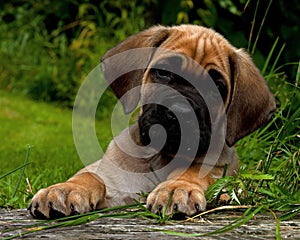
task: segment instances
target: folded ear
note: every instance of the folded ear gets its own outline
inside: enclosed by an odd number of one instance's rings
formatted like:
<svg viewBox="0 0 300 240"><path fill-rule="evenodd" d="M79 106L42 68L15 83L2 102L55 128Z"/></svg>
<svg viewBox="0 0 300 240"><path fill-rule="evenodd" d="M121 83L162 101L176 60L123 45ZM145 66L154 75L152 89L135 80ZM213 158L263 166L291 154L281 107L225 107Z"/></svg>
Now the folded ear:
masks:
<svg viewBox="0 0 300 240"><path fill-rule="evenodd" d="M140 87L142 83L142 80L145 69L149 63L155 47L158 47L168 38L169 32L166 27L159 26L155 26L130 37L105 53L101 60L101 66L104 76L114 93L121 101L125 113L129 113L135 109L140 99ZM132 90L129 94L125 94L130 90ZM129 51L134 49L136 51Z"/></svg>
<svg viewBox="0 0 300 240"><path fill-rule="evenodd" d="M227 108L227 126L226 141L229 146L231 146L240 139L268 122L276 109L276 105L275 100L266 82L248 55L242 50L235 50L229 58L231 66L232 83L233 87L231 95L231 100Z"/></svg>

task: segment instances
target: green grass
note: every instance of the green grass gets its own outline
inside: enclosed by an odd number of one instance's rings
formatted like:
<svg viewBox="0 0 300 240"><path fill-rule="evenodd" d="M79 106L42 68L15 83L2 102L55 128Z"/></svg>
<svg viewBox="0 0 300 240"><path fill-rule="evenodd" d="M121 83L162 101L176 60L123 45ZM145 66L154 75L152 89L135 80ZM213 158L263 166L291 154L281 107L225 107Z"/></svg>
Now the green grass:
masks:
<svg viewBox="0 0 300 240"><path fill-rule="evenodd" d="M40 102L36 102L21 96L14 94L0 91L0 134L1 138L0 151L0 207L6 207L23 208L27 206L28 202L32 195L26 191L28 187L26 183L25 178L29 179L33 187L34 192L39 189L61 181L64 181L84 166L78 157L73 140L72 129L72 111L69 109L64 109L48 104ZM30 145L30 152L28 158L29 164L25 166L25 171L15 195L14 193L22 168L4 177L3 176L24 164L28 145ZM99 136L105 148L110 138L110 133L108 132ZM96 123L100 126L104 120Z"/></svg>

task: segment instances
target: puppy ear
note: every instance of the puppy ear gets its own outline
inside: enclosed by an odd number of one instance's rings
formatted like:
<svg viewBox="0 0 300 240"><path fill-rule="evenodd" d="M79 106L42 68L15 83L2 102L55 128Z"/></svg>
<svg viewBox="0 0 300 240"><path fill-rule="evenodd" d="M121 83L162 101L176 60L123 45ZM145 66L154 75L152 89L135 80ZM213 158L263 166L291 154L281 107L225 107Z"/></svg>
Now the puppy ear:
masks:
<svg viewBox="0 0 300 240"><path fill-rule="evenodd" d="M114 93L121 101L125 113L131 113L136 107L140 98L140 85L141 87L144 72L150 61L155 47L158 47L168 38L169 32L166 27L159 26L155 26L130 37L105 53L101 60L101 66L104 76ZM129 94L125 94L130 90L132 90ZM134 49L136 51L129 51ZM139 51L138 48L142 48Z"/></svg>
<svg viewBox="0 0 300 240"><path fill-rule="evenodd" d="M234 53L229 58L231 69L232 84L233 88L231 91L231 100L227 108L227 126L226 141L229 146L231 146L237 141L243 137L257 129L268 122L276 109L276 105L275 100L269 89L268 85L248 55L242 50L234 50Z"/></svg>

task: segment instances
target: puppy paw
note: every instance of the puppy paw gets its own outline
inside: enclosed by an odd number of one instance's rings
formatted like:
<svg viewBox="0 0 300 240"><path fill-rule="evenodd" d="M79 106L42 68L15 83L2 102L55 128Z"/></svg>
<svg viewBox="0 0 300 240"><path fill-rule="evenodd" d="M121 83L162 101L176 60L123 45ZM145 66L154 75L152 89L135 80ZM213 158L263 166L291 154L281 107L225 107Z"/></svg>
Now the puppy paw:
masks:
<svg viewBox="0 0 300 240"><path fill-rule="evenodd" d="M179 212L190 216L205 210L206 206L206 200L204 194L204 190L199 185L183 180L168 180L158 185L149 195L147 199L147 206L152 212L157 213L161 212L165 207L166 211L166 214L169 215L173 213Z"/></svg>
<svg viewBox="0 0 300 240"><path fill-rule="evenodd" d="M43 219L54 219L63 217L71 215L79 214L95 210L100 208L104 205L105 187L104 185L92 185L92 180L90 185L84 185L79 184L75 181L76 182L68 182L56 184L47 188L39 190L35 195L31 201L29 205L28 210L31 215L36 218Z"/></svg>

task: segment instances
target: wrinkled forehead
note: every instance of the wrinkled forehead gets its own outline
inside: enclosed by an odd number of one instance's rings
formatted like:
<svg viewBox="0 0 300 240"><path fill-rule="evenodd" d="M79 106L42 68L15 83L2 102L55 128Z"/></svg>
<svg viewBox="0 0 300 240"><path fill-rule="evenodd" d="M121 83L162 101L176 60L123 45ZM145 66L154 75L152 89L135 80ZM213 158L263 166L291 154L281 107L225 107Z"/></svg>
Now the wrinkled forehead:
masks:
<svg viewBox="0 0 300 240"><path fill-rule="evenodd" d="M195 77L203 76L203 74L207 74L207 72L199 63L189 56L179 51L171 50L163 48L157 48L148 66L148 71L150 71L150 69L158 69L168 71L176 74L183 77L187 77L191 74Z"/></svg>
<svg viewBox="0 0 300 240"><path fill-rule="evenodd" d="M179 31L174 29L170 34L167 40L162 43L158 51L156 51L151 60L152 65L157 62L169 59L176 64L176 68L181 64L182 69L186 69L192 66L195 67L196 63L206 69L207 71L213 67L215 69L229 74L230 70L228 57L232 50L230 46L226 40L218 34L214 32L205 30L201 31L199 29L195 32L191 29L183 31Z"/></svg>

